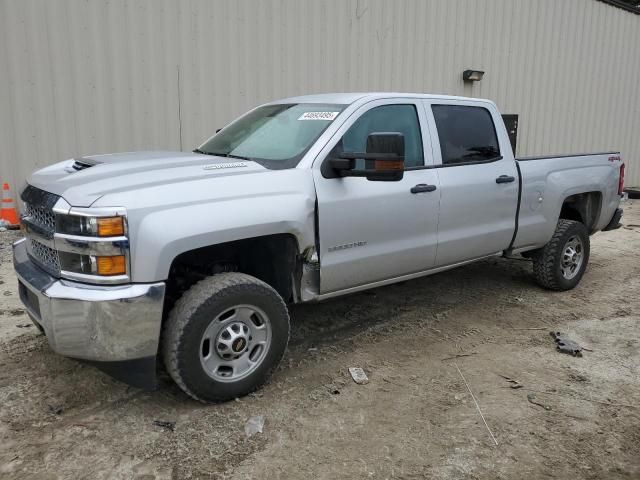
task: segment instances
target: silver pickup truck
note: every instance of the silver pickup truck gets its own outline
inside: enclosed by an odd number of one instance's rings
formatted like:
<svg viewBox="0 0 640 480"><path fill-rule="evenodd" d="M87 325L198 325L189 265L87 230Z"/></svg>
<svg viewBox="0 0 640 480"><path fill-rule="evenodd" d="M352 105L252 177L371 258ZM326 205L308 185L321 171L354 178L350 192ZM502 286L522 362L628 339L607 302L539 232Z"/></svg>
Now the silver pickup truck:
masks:
<svg viewBox="0 0 640 480"><path fill-rule="evenodd" d="M257 107L224 128L192 152L145 152L89 156L63 161L33 173L21 195L25 238L14 245L14 260L21 298L35 324L44 332L54 352L93 363L120 379L144 388L155 385L157 359L161 358L170 376L187 394L201 401L221 401L249 393L264 383L285 354L290 330L287 303L312 302L427 275L496 255L522 255L532 260L534 277L545 289L566 290L577 286L589 261L590 234L620 227L624 167L618 152L515 159L497 106L488 100L419 94L353 93L293 97Z"/></svg>

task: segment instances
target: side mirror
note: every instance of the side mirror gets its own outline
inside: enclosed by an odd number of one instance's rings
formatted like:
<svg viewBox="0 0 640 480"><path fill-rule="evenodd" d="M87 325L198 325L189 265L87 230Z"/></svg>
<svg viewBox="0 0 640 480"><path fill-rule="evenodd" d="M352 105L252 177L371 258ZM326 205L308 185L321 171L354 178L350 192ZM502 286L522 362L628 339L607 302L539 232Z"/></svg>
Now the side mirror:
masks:
<svg viewBox="0 0 640 480"><path fill-rule="evenodd" d="M363 176L372 181L398 181L403 178L404 170L404 135L396 132L373 132L367 138L366 153L350 152L343 152L338 158L329 160L331 168L338 172L339 176ZM356 159L364 159L365 169L356 169Z"/></svg>
<svg viewBox="0 0 640 480"><path fill-rule="evenodd" d="M365 159L367 174L366 178L369 180L380 181L398 181L403 178L405 157L405 146L404 135L396 132L390 133L371 133L367 138L366 154L374 156L373 160Z"/></svg>

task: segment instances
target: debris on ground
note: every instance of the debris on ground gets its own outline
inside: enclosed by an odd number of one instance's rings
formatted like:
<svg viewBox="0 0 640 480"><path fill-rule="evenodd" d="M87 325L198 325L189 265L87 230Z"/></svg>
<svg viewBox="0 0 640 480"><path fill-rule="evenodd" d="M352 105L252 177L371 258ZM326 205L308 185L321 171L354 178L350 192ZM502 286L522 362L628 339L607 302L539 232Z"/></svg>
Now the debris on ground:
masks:
<svg viewBox="0 0 640 480"><path fill-rule="evenodd" d="M328 383L330 384L326 384L325 386L328 392L333 395L338 395L342 392L340 392L340 387L337 385L333 383Z"/></svg>
<svg viewBox="0 0 640 480"><path fill-rule="evenodd" d="M587 377L583 375L579 374L569 373L568 375L569 379L570 379L577 382L587 382L589 381Z"/></svg>
<svg viewBox="0 0 640 480"><path fill-rule="evenodd" d="M550 332L550 334L554 339L557 346L557 350L562 353L566 353L575 356L582 357L582 352L583 348L577 343L559 332Z"/></svg>
<svg viewBox="0 0 640 480"><path fill-rule="evenodd" d="M349 367L349 372L354 382L360 385L368 384L369 380L366 374L362 368L358 367Z"/></svg>
<svg viewBox="0 0 640 480"><path fill-rule="evenodd" d="M487 429L495 445L498 446L498 442L490 428L481 410L478 402L469 385L457 364L454 361L454 366L455 366L467 389L473 400L477 410Z"/></svg>
<svg viewBox="0 0 640 480"><path fill-rule="evenodd" d="M460 354L456 354L452 356L442 358L441 361L454 360L458 358L471 356L477 354L477 352L472 352L470 353Z"/></svg>
<svg viewBox="0 0 640 480"><path fill-rule="evenodd" d="M54 415L61 415L63 412L63 407L61 406L51 405L47 405L48 407L49 413L53 414Z"/></svg>
<svg viewBox="0 0 640 480"><path fill-rule="evenodd" d="M157 426L171 431L175 431L175 427L176 423L175 422L156 420L154 420L152 425Z"/></svg>
<svg viewBox="0 0 640 480"><path fill-rule="evenodd" d="M8 230L17 230L19 229L19 225L14 225L10 222L4 219L0 219L0 232L4 232Z"/></svg>
<svg viewBox="0 0 640 480"><path fill-rule="evenodd" d="M536 401L536 395L532 393L531 393L527 395L527 398L530 403L541 407L550 412L551 408L551 407L540 402Z"/></svg>
<svg viewBox="0 0 640 480"><path fill-rule="evenodd" d="M395 385L399 387L404 387L406 386L399 383L393 381L388 378L384 377L382 377L382 380L385 382Z"/></svg>
<svg viewBox="0 0 640 480"><path fill-rule="evenodd" d="M258 433L262 433L265 422L265 418L263 415L253 416L253 417L249 418L244 427L246 437L249 438L254 435Z"/></svg>
<svg viewBox="0 0 640 480"><path fill-rule="evenodd" d="M523 388L524 385L523 385L516 380L507 376L499 374L499 376L503 378L510 384L510 388L515 389Z"/></svg>
<svg viewBox="0 0 640 480"><path fill-rule="evenodd" d="M19 328L29 328L33 326L33 324L16 324L16 327Z"/></svg>

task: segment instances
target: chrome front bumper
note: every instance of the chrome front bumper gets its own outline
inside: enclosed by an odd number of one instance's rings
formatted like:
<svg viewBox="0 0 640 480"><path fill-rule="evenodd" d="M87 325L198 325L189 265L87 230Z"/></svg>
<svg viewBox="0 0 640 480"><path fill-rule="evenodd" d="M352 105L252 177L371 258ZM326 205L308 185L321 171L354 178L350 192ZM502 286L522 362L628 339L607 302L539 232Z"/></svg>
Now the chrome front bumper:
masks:
<svg viewBox="0 0 640 480"><path fill-rule="evenodd" d="M147 365L152 360L154 365L159 342L165 287L163 282L148 284L133 284L117 286L104 286L83 284L53 277L35 265L27 256L25 240L20 240L13 245L13 260L19 283L20 297L33 321L42 328L52 349L57 353L69 357L98 362L109 362L118 364L129 361L145 360Z"/></svg>

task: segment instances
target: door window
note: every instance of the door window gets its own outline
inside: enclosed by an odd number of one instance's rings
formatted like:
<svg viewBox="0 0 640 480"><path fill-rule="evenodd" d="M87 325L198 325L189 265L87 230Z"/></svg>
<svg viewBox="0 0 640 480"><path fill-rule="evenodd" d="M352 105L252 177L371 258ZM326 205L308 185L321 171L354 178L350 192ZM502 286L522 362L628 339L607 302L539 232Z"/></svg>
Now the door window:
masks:
<svg viewBox="0 0 640 480"><path fill-rule="evenodd" d="M493 120L489 111L482 107L478 107L454 105L433 105L432 107L439 138L443 165L459 164L492 161L500 158L500 150L497 136Z"/></svg>
<svg viewBox="0 0 640 480"><path fill-rule="evenodd" d="M404 134L405 148L405 168L424 166L423 146L418 115L414 105L393 104L376 107L369 110L357 119L334 148L329 157L335 157L344 152L365 152L368 134L379 132L398 132ZM364 168L364 161L360 158L356 163L356 169Z"/></svg>

